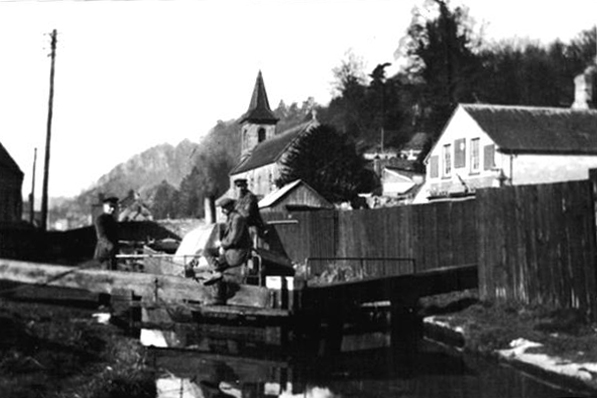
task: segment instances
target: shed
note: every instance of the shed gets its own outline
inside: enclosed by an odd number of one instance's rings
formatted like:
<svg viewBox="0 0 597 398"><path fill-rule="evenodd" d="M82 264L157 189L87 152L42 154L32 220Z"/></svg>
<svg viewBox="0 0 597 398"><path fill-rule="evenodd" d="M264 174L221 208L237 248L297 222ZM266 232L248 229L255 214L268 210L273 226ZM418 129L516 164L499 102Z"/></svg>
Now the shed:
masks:
<svg viewBox="0 0 597 398"><path fill-rule="evenodd" d="M299 179L287 184L279 189L265 196L259 203L260 212L287 212L295 210L309 210L332 209L335 207L314 189L305 182Z"/></svg>

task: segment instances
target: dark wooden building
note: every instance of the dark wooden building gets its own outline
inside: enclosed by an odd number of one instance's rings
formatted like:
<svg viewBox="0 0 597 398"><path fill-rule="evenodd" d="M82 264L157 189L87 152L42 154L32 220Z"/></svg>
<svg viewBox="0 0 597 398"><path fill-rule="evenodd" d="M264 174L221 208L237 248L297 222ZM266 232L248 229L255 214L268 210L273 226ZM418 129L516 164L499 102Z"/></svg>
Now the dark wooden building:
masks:
<svg viewBox="0 0 597 398"><path fill-rule="evenodd" d="M23 204L21 192L24 174L5 148L0 142L0 223L13 223L21 221Z"/></svg>

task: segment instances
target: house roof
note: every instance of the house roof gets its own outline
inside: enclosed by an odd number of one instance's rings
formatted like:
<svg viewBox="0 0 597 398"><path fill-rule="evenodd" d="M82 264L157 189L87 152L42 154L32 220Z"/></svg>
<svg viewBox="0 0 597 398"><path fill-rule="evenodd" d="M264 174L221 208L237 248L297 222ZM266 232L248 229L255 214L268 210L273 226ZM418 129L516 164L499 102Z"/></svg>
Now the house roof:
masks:
<svg viewBox="0 0 597 398"><path fill-rule="evenodd" d="M404 168L398 168L390 166L385 166L384 169L385 170L394 175L404 177L411 179L416 176L424 176L425 174L424 172L420 172L412 170L402 169Z"/></svg>
<svg viewBox="0 0 597 398"><path fill-rule="evenodd" d="M0 142L0 168L1 168L22 176L24 174L20 168L10 155L3 145Z"/></svg>
<svg viewBox="0 0 597 398"><path fill-rule="evenodd" d="M239 122L242 123L246 121L259 123L276 124L279 119L275 116L270 107L261 71L259 71L254 88L249 107L246 113L241 117Z"/></svg>
<svg viewBox="0 0 597 398"><path fill-rule="evenodd" d="M567 108L492 105L462 104L461 106L493 140L499 147L502 152L511 153L546 153L569 154L597 154L597 110L582 110Z"/></svg>
<svg viewBox="0 0 597 398"><path fill-rule="evenodd" d="M428 138L428 134L424 132L416 132L411 138L402 148L402 150L421 150L423 149Z"/></svg>
<svg viewBox="0 0 597 398"><path fill-rule="evenodd" d="M276 162L279 158L299 137L320 124L315 120L308 121L262 142L255 147L248 156L237 165L229 174L232 175L251 170L269 164Z"/></svg>

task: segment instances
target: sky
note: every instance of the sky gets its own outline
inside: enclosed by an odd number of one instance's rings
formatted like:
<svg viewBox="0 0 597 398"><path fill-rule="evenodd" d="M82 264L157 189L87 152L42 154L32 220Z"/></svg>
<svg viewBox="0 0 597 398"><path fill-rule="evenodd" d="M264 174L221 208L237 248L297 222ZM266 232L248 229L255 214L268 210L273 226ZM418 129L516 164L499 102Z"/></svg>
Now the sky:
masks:
<svg viewBox="0 0 597 398"><path fill-rule="evenodd" d="M235 120L247 110L257 74L262 71L271 107L275 108L282 99L286 104L301 103L311 97L319 104L326 105L332 97L333 68L339 66L349 50L361 59L367 72L383 62L391 62L390 74L404 63L394 55L411 20L413 7L424 5L426 0L266 0L73 1L0 1L0 140L24 173L23 199L31 192L34 152L37 147L35 197L40 199L47 129L50 71L50 33L56 28L57 36L49 177L49 197L74 196L86 189L117 165L151 147L164 143L176 145L185 138L197 143L219 120ZM519 37L548 42L557 38L566 41L597 24L597 0L452 0L453 5L466 5L488 40Z"/></svg>

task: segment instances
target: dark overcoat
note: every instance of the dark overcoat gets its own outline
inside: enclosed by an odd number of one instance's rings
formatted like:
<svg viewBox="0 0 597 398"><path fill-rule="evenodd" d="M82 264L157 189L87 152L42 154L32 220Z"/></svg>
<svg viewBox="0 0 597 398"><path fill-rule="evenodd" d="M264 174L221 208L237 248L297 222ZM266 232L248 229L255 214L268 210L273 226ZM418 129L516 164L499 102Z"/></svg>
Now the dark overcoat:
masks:
<svg viewBox="0 0 597 398"><path fill-rule="evenodd" d="M118 226L117 222L113 216L104 212L95 219L95 226L97 241L94 254L94 258L102 262L108 260L114 259L118 251Z"/></svg>
<svg viewBox="0 0 597 398"><path fill-rule="evenodd" d="M233 210L228 215L227 222L221 237L221 246L224 250L224 255L228 266L233 267L241 265L247 260L252 246L252 242L249 233L246 219L237 212Z"/></svg>

